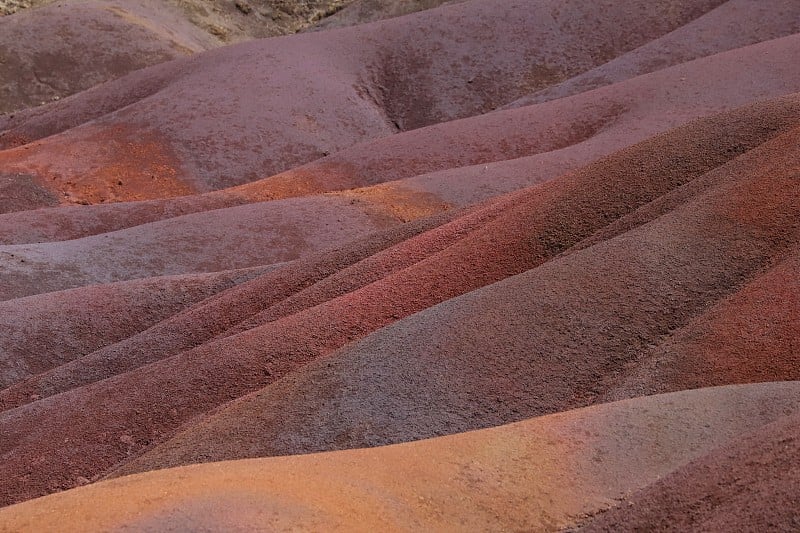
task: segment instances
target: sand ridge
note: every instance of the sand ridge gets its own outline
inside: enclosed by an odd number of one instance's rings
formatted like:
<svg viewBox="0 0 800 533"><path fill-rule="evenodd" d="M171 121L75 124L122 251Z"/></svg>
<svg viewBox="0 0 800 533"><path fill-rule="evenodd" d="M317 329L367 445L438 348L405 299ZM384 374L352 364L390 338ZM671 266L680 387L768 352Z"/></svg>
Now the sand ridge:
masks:
<svg viewBox="0 0 800 533"><path fill-rule="evenodd" d="M448 529L792 529L796 524L795 438L800 322L800 195L799 4L782 0L555 1L471 0L365 24L222 46L172 8L100 1L63 3L0 18L0 27L49 27L57 34L93 20L92 30L64 43L64 57L82 57L92 44L137 56L109 75L102 59L74 67L59 99L0 116L0 503L0 530L76 529ZM0 56L0 90L19 91L48 50L22 31L15 86L1 78L8 63ZM328 24L371 18L364 1ZM258 21L264 7L256 1L227 7ZM376 14L421 7L392 0L374 8ZM144 53L172 46L178 59Z"/></svg>
<svg viewBox="0 0 800 533"><path fill-rule="evenodd" d="M297 527L302 529L361 530L384 528L408 530L501 527L541 530L568 526L599 510L604 510L626 495L684 467L693 459L702 461L717 454L715 447L737 442L739 435L790 419L798 410L798 386L797 382L711 388L636 399L547 416L490 429L381 448L275 458L211 463L120 478L0 510L0 518L6 530L35 529L39 531L126 528L141 529L215 527L230 529ZM88 503L102 499L103 507Z"/></svg>

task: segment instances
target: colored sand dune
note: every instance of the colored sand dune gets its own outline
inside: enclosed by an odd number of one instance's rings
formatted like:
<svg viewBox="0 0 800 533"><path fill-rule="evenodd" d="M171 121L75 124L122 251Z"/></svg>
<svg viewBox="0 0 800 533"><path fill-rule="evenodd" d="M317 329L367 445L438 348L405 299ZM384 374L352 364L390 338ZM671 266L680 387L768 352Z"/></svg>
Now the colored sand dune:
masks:
<svg viewBox="0 0 800 533"><path fill-rule="evenodd" d="M224 39L172 4L98 1L52 4L0 18L0 221L0 506L0 531L297 528L343 530L791 530L800 527L800 411L800 3L789 0L573 0L353 3L306 32L265 39L247 24ZM267 9L256 2L238 2L237 17Z"/></svg>

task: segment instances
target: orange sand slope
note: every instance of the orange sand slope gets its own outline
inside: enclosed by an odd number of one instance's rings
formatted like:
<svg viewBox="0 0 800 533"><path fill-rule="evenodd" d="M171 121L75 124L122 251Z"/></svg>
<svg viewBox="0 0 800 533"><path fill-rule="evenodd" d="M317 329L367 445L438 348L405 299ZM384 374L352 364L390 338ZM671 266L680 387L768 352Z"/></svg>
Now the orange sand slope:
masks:
<svg viewBox="0 0 800 533"><path fill-rule="evenodd" d="M764 432L769 423L800 413L800 381L702 389L612 403L538 418L496 428L387 447L265 459L234 461L186 467L125 477L12 506L0 511L0 530L77 531L128 528L143 531L173 529L221 529L240 532L256 528L286 528L373 531L377 529L409 530L550 529L568 526L609 507L632 492L648 487L694 460L713 454L716 447L738 442L742 434Z"/></svg>
<svg viewBox="0 0 800 533"><path fill-rule="evenodd" d="M40 98L23 87L79 92L39 106L0 115L0 508L0 529L248 529L265 527L409 529L797 529L800 384L800 1L787 0L469 0L373 23L210 48L183 18L153 2L71 1L0 18L0 91ZM64 57L82 60L68 74L41 75L62 32ZM239 0L223 9L262 14L266 0ZM386 0L392 9L426 7L429 0ZM34 28L54 30L39 43ZM95 62L85 50L104 45ZM190 57L159 56L167 48Z"/></svg>

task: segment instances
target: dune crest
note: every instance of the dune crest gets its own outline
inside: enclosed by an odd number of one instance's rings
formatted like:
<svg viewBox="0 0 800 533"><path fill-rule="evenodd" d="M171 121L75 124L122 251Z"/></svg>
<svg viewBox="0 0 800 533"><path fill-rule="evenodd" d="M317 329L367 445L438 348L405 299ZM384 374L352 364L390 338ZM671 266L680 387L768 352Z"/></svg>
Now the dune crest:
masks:
<svg viewBox="0 0 800 533"><path fill-rule="evenodd" d="M795 451L800 348L800 3L790 0L356 0L256 0L129 3L125 0L67 0L0 18L0 167L0 507L0 530L102 529L472 529L573 530L793 529L797 524Z"/></svg>

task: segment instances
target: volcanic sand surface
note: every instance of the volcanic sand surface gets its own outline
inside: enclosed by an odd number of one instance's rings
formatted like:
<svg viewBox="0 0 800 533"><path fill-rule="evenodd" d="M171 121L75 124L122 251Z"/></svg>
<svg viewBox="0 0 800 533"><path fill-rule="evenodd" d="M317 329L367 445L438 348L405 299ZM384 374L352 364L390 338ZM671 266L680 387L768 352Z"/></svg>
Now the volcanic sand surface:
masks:
<svg viewBox="0 0 800 533"><path fill-rule="evenodd" d="M95 351L103 346L115 343L149 327L212 295L257 276L273 267L256 267L248 269L202 274L171 276L91 286L0 302L0 355L0 388L8 387L11 383L61 365L75 358Z"/></svg>
<svg viewBox="0 0 800 533"><path fill-rule="evenodd" d="M748 431L764 432L763 426L799 412L800 387L796 381L704 389L605 404L538 418L486 430L373 449L208 464L124 477L6 508L0 511L0 519L6 530L29 529L40 531L131 528L138 530L216 528L247 531L253 527L352 530L397 529L503 529L548 530L573 524L587 514L603 510L637 489L664 483L658 479L713 451L714 447L732 442Z"/></svg>
<svg viewBox="0 0 800 533"><path fill-rule="evenodd" d="M334 295L339 295L366 282L379 278L387 268L398 268L414 262L424 255L426 248L418 246L415 254L392 254L394 261L361 260L446 221L446 215L391 229L374 235L367 239L343 246L339 250L316 254L276 268L271 272L208 300L119 343L109 346L71 363L41 374L17 387L13 387L0 393L3 410L31 401L31 396L42 395L46 396L124 372L194 347L217 336L224 337L236 325L287 300L295 305L283 305L282 315L294 309L322 302ZM447 239L433 238L427 248L447 246ZM472 223L480 223L484 218L479 217Z"/></svg>
<svg viewBox="0 0 800 533"><path fill-rule="evenodd" d="M95 283L106 283L136 278L235 269L288 261L310 252L335 246L398 223L395 217L365 202L335 197L308 197L252 204L192 214L80 239L62 242L4 246L0 247L0 262L3 266L0 300L8 299Z"/></svg>
<svg viewBox="0 0 800 533"><path fill-rule="evenodd" d="M703 57L800 32L800 5L790 0L728 0L709 12L665 35L651 41L600 66L524 97L512 103L507 107L518 107L566 97Z"/></svg>
<svg viewBox="0 0 800 533"><path fill-rule="evenodd" d="M232 334L190 351L97 383L21 407L2 416L4 429L12 437L6 464L12 472L17 461L25 462L30 454L51 446L34 435L42 428L62 427L62 431L85 443L66 449L60 447L45 454L61 465L52 464L44 475L28 478L29 484L15 484L15 489L40 491L42 482L52 483L59 469L64 472L61 483L74 483L74 477L82 476L90 479L134 451L161 440L182 423L210 408L269 383L308 362L397 319L448 298L536 266L606 225L674 188L728 160L736 154L724 145L714 147L719 150L716 165L705 145L698 145L696 138L684 145L674 145L671 137L665 136L624 153L619 162L612 159L575 176L570 176L490 204L484 209L494 213L495 221L481 219L481 209L435 231L403 244L398 251L386 250L388 276L369 284L327 302L323 296L343 288L336 283L303 306L268 310L244 323ZM686 224L693 232L663 245L659 255L671 255L672 270L663 275L678 276L686 286L680 288L683 294L658 294L663 288L640 272L642 286L637 288L656 306L669 304L672 320L687 320L697 306L725 294L739 277L748 275L781 250L792 236L790 230L777 224L791 214L793 195L787 191L775 214L783 218L769 221L766 230L778 237L770 246L762 247L757 234L739 234L738 250L727 269L717 274L702 261L690 268L679 258L687 255L724 257L726 236L734 222L703 228L693 217L718 217L709 213L701 186L691 207L679 215L670 215L675 221L661 223L671 228L668 233L685 234L686 227L676 233L674 228ZM525 302L540 302L545 298L526 295L542 283L536 282L526 288L525 278L538 275L542 270L558 271L577 257L585 258L569 268L583 273L579 278L587 281L606 262L593 256L595 248L612 246L606 253L609 265L632 263L631 254L645 243L651 247L649 234L658 235L665 229L651 229L637 239L625 235L535 269L506 283L513 285L494 298L497 285L478 292L498 302L515 302L522 307L515 314L521 318L535 311L525 309ZM655 338L671 329L669 323L654 323L621 303L622 309L605 305L605 309L620 321L628 320L637 325L626 332L619 332L598 349L598 361L587 361L586 373L601 372L601 368L613 368L615 361L609 355L623 345L642 344L644 338ZM472 420L451 420L441 425L446 431L471 429L470 424L501 423L509 413L495 407L477 408L469 403L453 410L474 413ZM524 394L507 406L520 417L585 404L568 398L532 407ZM431 321L427 325L443 332L450 331L459 339L456 350L465 342L473 342L472 349L461 356L486 348L466 333L470 320L465 320L456 328ZM415 249L420 240L432 242L435 246L426 253L410 257L415 263L397 270L395 258ZM662 150L670 146L681 154L682 168L662 165L663 161L651 158L655 148ZM504 351L489 349L498 355L499 373L529 375L510 358L502 357ZM510 340L519 337L515 324L496 325L498 340L517 352ZM422 423L418 434L396 422L390 430L404 434L390 438L404 440L421 437L433 429ZM740 176L720 170L722 177L716 189L729 188L739 182L757 179L745 172ZM393 341L378 352L400 349L406 354L415 352L403 344L403 336L390 328L383 330ZM84 413L92 405L104 405L103 413L89 423L66 413ZM603 339L606 335L601 329L575 340L571 349ZM280 454L301 450L283 450L281 436L256 443ZM394 359L408 372L417 365L434 368L435 364L426 365L421 358L408 360L407 356ZM296 415L311 398L291 400L283 412ZM293 421L284 421L284 427L303 436L302 417L297 415ZM360 441L360 434L336 439L335 447L350 446ZM317 438L326 444L309 443L310 449L331 447L328 433L320 431ZM489 405L493 388L483 382L488 374L483 368L483 377L469 385L489 390ZM447 232L459 234L464 223L475 228L454 242ZM515 394L526 387L520 379L517 389L502 383L503 394ZM525 343L547 343L548 337L544 334L521 339ZM570 326L555 328L562 333L549 340L550 344L559 345ZM616 163L624 170L610 182L608 171ZM325 427L328 431L339 432L333 414ZM706 233L705 240L689 245L695 233ZM351 376L358 378L371 363L363 363ZM581 226L564 228L566 214ZM731 201L732 195L716 192L723 205ZM488 309L477 304L466 306L483 315ZM465 368L457 372L466 382L470 379L465 362ZM742 151L741 140L734 137L727 141ZM428 346L440 351L448 347L432 341ZM343 359L338 356L329 363L335 370ZM238 433L239 442L245 445L251 437ZM771 187L786 186L776 175ZM421 388L432 374L415 381ZM6 391L5 398L20 398L20 394ZM130 438L122 442L114 438L117 432ZM685 298L692 291L702 293L703 297ZM410 405L404 412L411 416L417 410ZM627 169L639 167L640 174L631 175ZM456 298L443 306L462 305ZM582 294L573 287L564 290L570 294ZM422 340L428 334L417 331L414 336ZM440 312L430 310L415 316L420 317ZM230 416L231 423L238 423L238 416ZM363 384L362 392L375 389ZM90 465L81 458L94 457ZM218 353L227 353L224 360L219 360ZM594 307L587 307L582 313L591 313ZM579 299L573 305L586 307ZM549 383L548 387L558 388L558 383ZM159 400L154 402L152 394L158 394ZM69 468L82 474L69 474ZM762 134L769 138L769 127ZM767 147L755 148L771 153ZM202 448L203 438L195 443ZM384 412L396 412L393 406ZM119 363L110 361L112 368Z"/></svg>
<svg viewBox="0 0 800 533"><path fill-rule="evenodd" d="M6 52L0 59L3 69L0 78L7 93L0 108L0 114L58 99L143 67L219 46L226 43L293 33L305 26L317 26L317 20L328 26L340 27L397 16L434 7L442 2L438 0L371 0L367 2L347 0L318 0L304 3L267 0L240 1L238 5L209 0L157 1L93 0L35 0L33 4L37 9L21 11L14 16L0 18L0 39ZM0 16L31 5L24 1L0 2ZM350 3L352 8L338 13L333 21L330 16L336 8Z"/></svg>
<svg viewBox="0 0 800 533"><path fill-rule="evenodd" d="M597 8L582 2L541 2L527 10L510 0L494 0L458 4L378 23L341 30L244 43L145 69L43 109L0 122L6 144L43 139L0 155L2 171L32 174L37 183L57 189L70 203L141 199L192 192L200 192L236 185L292 168L362 141L410 129L485 112L551 81L553 70L566 77L604 62L610 54L622 53L705 12L720 1L611 3L591 24L580 16ZM129 169L124 150L108 150L108 142L141 142L139 149L157 155L159 170L136 168L119 178L120 168ZM133 128L142 136L141 141L130 141L125 137ZM142 186L150 177L166 182ZM547 62L547 66L530 69L531 62Z"/></svg>
<svg viewBox="0 0 800 533"><path fill-rule="evenodd" d="M798 39L789 38L723 54L561 101L446 123L365 143L310 164L264 180L207 195L79 209L32 212L0 216L0 234L7 244L74 238L195 211L235 205L245 202L308 194L398 180L375 189L348 193L360 198L372 196L380 201L383 196L402 206L394 211L403 218L405 205L424 202L429 205L421 214L431 213L444 207L465 205L542 181L698 116L799 88L800 83L789 81ZM745 89L727 90L744 84L738 67L743 63L767 67L758 84L749 84L758 66L747 71ZM168 183L158 172L146 176L150 191L158 195L159 183ZM158 165L159 158L131 158L135 161L145 160L149 166ZM710 71L721 73L709 83L702 73ZM713 100L697 99L697 92L716 95ZM761 58L768 52L775 62L765 65ZM774 67L783 61L789 72ZM36 152L36 145L16 149L24 152L27 147ZM420 216L420 211L412 211L411 217ZM687 78L698 83L679 80Z"/></svg>
<svg viewBox="0 0 800 533"><path fill-rule="evenodd" d="M778 1L588 3L474 1L358 28L254 42L155 66L43 107L0 117L0 210L9 211L66 203L144 201L11 213L0 217L4 325L0 401L0 504L15 502L115 475L198 462L373 446L466 431L641 394L723 384L797 379L798 275L798 92L796 5ZM605 529L630 518L634 524L793 525L793 426L758 427L793 410L758 395L794 387L795 383L702 390L593 407L609 413L622 406L650 405L644 427L667 427L655 437L612 423L615 463L607 466L596 448L581 447L553 469L556 481L533 496L542 506L532 510L519 488L533 486L519 462L543 460L526 454L487 473L476 465L474 446L455 459L463 484L440 500L453 471L437 469L433 499L419 502L416 486L391 468L382 480L412 503L413 514L393 504L353 507L363 497L345 480L324 495L300 492L275 497L275 489L319 457L366 458L428 473L438 440L390 448L182 469L222 477L263 464L286 474L248 495L253 506L265 501L290 521L341 517L298 513L296 502L378 513L376 518L455 521L429 505L496 479L522 481L475 501L442 504L489 526L504 518L550 527L578 523ZM134 525L180 524L176 508L208 524L208 492ZM632 469L627 462L644 438L671 445ZM343 477L351 459L323 460L335 463L313 475ZM700 407L715 426L681 433ZM123 483L179 483L167 471ZM380 455L417 446L413 464ZM558 489L585 486L584 499L559 496ZM770 517L763 512L770 496L785 507ZM230 507L230 495L220 488L217 509ZM629 507L596 515L628 496ZM759 504L748 514L741 503L751 497ZM226 525L249 525L225 514ZM375 476L372 463L355 470ZM201 480L178 486L194 492ZM753 483L762 467L766 482Z"/></svg>
<svg viewBox="0 0 800 533"><path fill-rule="evenodd" d="M727 383L743 383L778 379L800 379L800 346L797 342L800 331L800 254L796 249L791 255L682 328L674 332L660 344L645 352L624 373L619 383L604 398L613 399Z"/></svg>
<svg viewBox="0 0 800 533"><path fill-rule="evenodd" d="M434 213L453 205L430 192L437 176L420 176L414 181L418 188L414 189L408 180L350 192L343 195L260 203L178 217L105 234L62 243L3 247L7 271L3 277L16 281L8 284L10 292L0 293L5 298L28 295L32 291L57 290L93 282L107 282L138 277L247 267L264 262L284 261L298 256L290 250L283 253L274 241L299 230L309 235L324 223L326 229L347 232L348 238L357 236L352 226L342 225L346 211L364 210L368 217L352 223L374 229L387 226L393 216L402 221ZM730 116L725 123L711 126L730 131L744 121L759 115L759 128L788 123L796 113L795 96L773 102L758 104ZM191 197L169 205L149 203L114 206L96 206L87 218L95 229L115 214L115 225L128 214L132 218L149 211L157 216L169 216L191 209ZM501 184L486 189L487 177L463 177L461 187L451 187L449 197L456 205L466 203L464 196L473 201L505 189ZM50 212L10 214L1 223L10 228L31 227L19 223L40 220L52 228L54 223L71 222L65 227L73 228L80 223L75 219L59 220L56 209L56 217L49 216ZM515 160L516 175L520 176L536 165L535 161ZM332 240L328 238L314 241L303 245L313 248ZM216 206L225 201L199 202L199 208ZM168 242L171 255L169 262L160 257ZM436 190L443 191L453 180L446 180ZM246 217L259 218L250 227L246 223ZM231 233L231 223L239 229L234 237ZM268 231L274 235L273 241L264 238ZM252 243L274 243L265 248ZM502 172L504 167L494 166L493 171ZM87 213L73 208L70 213ZM420 183L427 185L427 189L419 187ZM180 234L180 244L174 242ZM348 202L355 204L343 207Z"/></svg>
<svg viewBox="0 0 800 533"><path fill-rule="evenodd" d="M778 130L792 121L792 99L774 103L760 105L715 119L702 121L682 132L694 138L688 149L695 149L699 136L703 138L703 145L714 146L722 158L718 161L723 161L732 154L731 150L742 150L746 146L753 146L770 135L773 128ZM644 143L642 150L660 150L662 146L673 145L673 150L678 150L672 158L686 155L686 146L678 142L680 134L676 132L654 143ZM590 170L602 179L603 174L625 164L640 166L644 164L641 171L641 175L659 170L642 162L640 158L634 156L624 161L611 162L611 167L601 165ZM696 173L712 168L706 152L698 152L700 166L692 170L686 165L682 166L683 171ZM748 119L759 116L758 126L753 126ZM343 283L348 277L340 275L335 283ZM405 254L411 253L408 247L405 247ZM721 138L718 133L725 132ZM414 251L419 257L419 250Z"/></svg>
<svg viewBox="0 0 800 533"><path fill-rule="evenodd" d="M296 453L383 444L473 429L596 402L614 379L638 354L687 322L786 255L800 236L795 223L799 208L794 173L762 173L757 162L780 167L780 160L796 159L797 129L746 153L742 166L737 159L700 180L692 194L682 199L680 188L671 211L656 210L626 233L558 257L526 272L434 306L379 331L328 358L307 366L255 395L237 401L139 460L138 470L209 460ZM453 280L472 263L464 259L440 263L438 283L444 278L443 265L457 265ZM516 253L532 253L520 246ZM559 234L554 242L566 242ZM497 235L492 227L485 234Z"/></svg>

